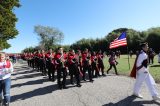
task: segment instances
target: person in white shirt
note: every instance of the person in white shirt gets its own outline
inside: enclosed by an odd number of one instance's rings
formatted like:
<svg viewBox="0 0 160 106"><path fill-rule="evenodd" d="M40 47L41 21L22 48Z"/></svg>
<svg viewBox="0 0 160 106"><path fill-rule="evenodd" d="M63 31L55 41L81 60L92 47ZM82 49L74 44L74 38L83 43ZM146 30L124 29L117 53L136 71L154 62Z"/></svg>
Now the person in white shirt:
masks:
<svg viewBox="0 0 160 106"><path fill-rule="evenodd" d="M133 95L137 96L138 97L142 98L142 96L140 94L140 89L143 82L145 81L146 84L150 92L153 99L154 100L160 100L160 97L158 97L158 93L155 87L156 84L153 78L149 72L148 65L148 55L146 54L148 50L148 45L147 43L143 43L142 45L141 43L141 49L142 49L139 55L138 56L136 64L136 81L134 87L134 91Z"/></svg>
<svg viewBox="0 0 160 106"><path fill-rule="evenodd" d="M6 53L1 52L0 55L0 106L9 106L10 100L10 92L11 84L11 80L10 76L11 78L11 74L13 71L13 66L10 60L8 59L6 59L5 54Z"/></svg>

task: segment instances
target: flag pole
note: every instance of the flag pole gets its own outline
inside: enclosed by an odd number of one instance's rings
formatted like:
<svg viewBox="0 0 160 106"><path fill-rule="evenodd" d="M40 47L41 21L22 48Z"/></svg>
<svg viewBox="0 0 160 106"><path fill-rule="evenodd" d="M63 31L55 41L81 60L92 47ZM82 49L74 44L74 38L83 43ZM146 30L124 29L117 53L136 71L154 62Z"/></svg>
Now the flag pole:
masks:
<svg viewBox="0 0 160 106"><path fill-rule="evenodd" d="M130 66L129 55L128 46L127 44L127 48L128 60L128 64L130 70Z"/></svg>

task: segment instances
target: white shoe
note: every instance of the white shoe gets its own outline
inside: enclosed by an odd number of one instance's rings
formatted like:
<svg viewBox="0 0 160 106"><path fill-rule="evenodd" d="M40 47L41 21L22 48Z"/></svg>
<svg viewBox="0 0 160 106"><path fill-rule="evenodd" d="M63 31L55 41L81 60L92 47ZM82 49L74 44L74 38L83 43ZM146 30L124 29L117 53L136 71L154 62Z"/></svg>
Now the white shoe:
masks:
<svg viewBox="0 0 160 106"><path fill-rule="evenodd" d="M156 100L154 101L159 100L160 102L160 97L156 96L152 96L153 100Z"/></svg>
<svg viewBox="0 0 160 106"><path fill-rule="evenodd" d="M133 95L139 98L143 98L143 96L139 94L133 93Z"/></svg>

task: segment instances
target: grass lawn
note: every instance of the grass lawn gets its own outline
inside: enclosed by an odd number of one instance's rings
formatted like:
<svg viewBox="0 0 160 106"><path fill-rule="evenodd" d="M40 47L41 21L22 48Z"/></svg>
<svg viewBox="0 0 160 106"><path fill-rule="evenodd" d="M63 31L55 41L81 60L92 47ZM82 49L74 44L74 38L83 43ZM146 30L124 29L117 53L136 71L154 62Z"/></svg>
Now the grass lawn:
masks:
<svg viewBox="0 0 160 106"><path fill-rule="evenodd" d="M119 64L117 65L117 69L119 73L119 74L129 76L131 70L133 66L135 60L135 56L136 55L132 56L132 58L129 58L130 64L130 68L129 70L128 60L128 56L126 55L121 55L120 60L118 57L117 60ZM160 83L160 64L158 63L158 59L156 55L154 59L154 63L153 65L149 65L149 70L152 75L156 81L156 82ZM108 57L107 57L105 58L104 59L105 71L109 68ZM114 73L114 69L113 69L109 72Z"/></svg>

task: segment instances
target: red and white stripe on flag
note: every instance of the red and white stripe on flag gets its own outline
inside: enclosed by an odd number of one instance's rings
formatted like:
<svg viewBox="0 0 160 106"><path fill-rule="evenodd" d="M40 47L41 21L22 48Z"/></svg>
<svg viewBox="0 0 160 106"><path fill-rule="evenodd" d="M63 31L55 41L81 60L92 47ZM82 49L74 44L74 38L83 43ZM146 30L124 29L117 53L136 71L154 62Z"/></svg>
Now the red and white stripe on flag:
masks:
<svg viewBox="0 0 160 106"><path fill-rule="evenodd" d="M127 45L127 41L126 38L121 39L117 39L117 38L112 42L110 44L110 48L109 46L110 49L115 48L122 46L123 46Z"/></svg>

